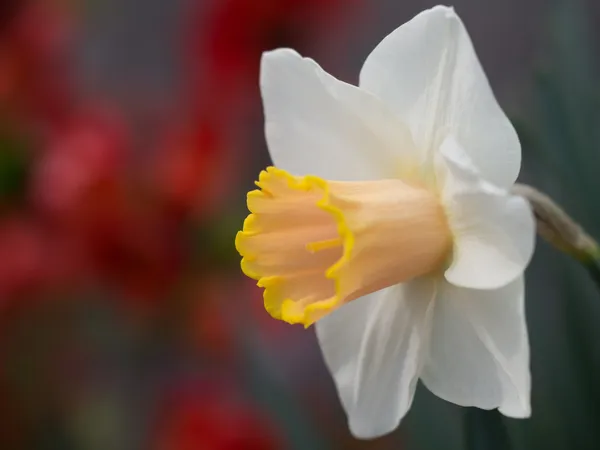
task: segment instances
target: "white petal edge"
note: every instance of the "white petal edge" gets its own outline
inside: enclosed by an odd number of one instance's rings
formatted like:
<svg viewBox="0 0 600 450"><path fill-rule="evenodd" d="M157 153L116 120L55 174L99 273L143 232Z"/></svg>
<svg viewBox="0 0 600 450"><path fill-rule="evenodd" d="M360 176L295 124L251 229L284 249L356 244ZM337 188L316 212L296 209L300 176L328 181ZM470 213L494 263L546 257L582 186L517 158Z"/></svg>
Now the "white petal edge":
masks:
<svg viewBox="0 0 600 450"><path fill-rule="evenodd" d="M508 417L521 418L529 417L531 413L530 400L531 382L529 364L529 346L525 315L524 296L524 281L522 277L499 290L476 290L459 288L443 281L440 285L434 308L429 358L424 366L421 378L428 389L440 398L462 406L473 406L485 409L499 408L500 412Z"/></svg>
<svg viewBox="0 0 600 450"><path fill-rule="evenodd" d="M393 431L410 408L427 347L432 306L436 285L433 279L421 278L402 285L396 285L353 301L317 322L316 327L317 336L327 366L332 374L341 400L348 417L350 431L356 437L366 439L378 437Z"/></svg>
<svg viewBox="0 0 600 450"><path fill-rule="evenodd" d="M521 162L521 148L516 132L497 102L475 52L470 38L462 22L452 8L437 6L423 12L385 37L367 58L361 71L359 86L371 92L389 104L403 122L409 124L416 145L433 154L447 134L452 134L468 153L470 157L486 179L500 187L507 188L517 179Z"/></svg>
<svg viewBox="0 0 600 450"><path fill-rule="evenodd" d="M445 274L445 279L458 286L477 289L496 289L511 282L521 275L531 260L535 245L535 220L529 203L521 197L513 195L492 185L481 178L467 155L454 139L448 137L442 145L436 161L436 171L448 220L454 239L452 260Z"/></svg>
<svg viewBox="0 0 600 450"><path fill-rule="evenodd" d="M412 165L417 156L409 131L381 101L372 95L356 87L340 81L328 74L315 62L289 49L279 49L262 54L260 84L264 107L266 140L274 164L296 175L313 174L327 179L351 181L399 177L404 167Z"/></svg>

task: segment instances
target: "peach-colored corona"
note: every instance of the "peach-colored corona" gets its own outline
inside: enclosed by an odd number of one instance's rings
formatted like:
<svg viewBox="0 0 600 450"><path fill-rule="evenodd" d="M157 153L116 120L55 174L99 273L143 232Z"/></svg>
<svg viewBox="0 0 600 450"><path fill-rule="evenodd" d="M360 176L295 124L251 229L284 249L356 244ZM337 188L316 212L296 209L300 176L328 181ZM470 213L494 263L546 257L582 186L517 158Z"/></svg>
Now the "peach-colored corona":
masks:
<svg viewBox="0 0 600 450"><path fill-rule="evenodd" d="M302 323L307 327L329 312L356 298L398 283L435 271L445 260L451 248L451 235L442 206L437 196L426 189L410 185L400 180L386 180L355 182L327 181L314 176L296 177L278 168L270 167L260 174L257 184L260 189L248 193L248 207L251 213L244 222L243 230L236 236L236 247L242 256L242 268L245 274L257 280L259 286L264 288L265 307L272 316L290 323Z"/></svg>

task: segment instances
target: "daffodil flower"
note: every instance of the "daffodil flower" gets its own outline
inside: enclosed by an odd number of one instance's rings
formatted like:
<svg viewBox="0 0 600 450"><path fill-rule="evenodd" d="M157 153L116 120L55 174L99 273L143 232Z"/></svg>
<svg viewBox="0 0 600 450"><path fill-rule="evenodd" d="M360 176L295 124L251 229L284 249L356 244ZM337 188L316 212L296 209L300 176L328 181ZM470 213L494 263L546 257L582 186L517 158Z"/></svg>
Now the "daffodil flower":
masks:
<svg viewBox="0 0 600 450"><path fill-rule="evenodd" d="M264 104L267 143L275 166L259 174L258 189L247 194L250 213L236 239L244 273L259 281L267 311L275 318L308 326L314 323L326 364L333 376L353 434L364 439L383 435L396 428L412 403L418 378L437 396L459 405L499 410L510 418L530 416L529 347L525 321L523 272L531 258L535 239L535 224L528 202L509 193L520 169L520 145L514 129L496 101L461 20L451 8L438 6L422 13L387 36L368 57L362 68L358 87L338 81L314 62L286 48L268 52L262 58L260 83Z"/></svg>

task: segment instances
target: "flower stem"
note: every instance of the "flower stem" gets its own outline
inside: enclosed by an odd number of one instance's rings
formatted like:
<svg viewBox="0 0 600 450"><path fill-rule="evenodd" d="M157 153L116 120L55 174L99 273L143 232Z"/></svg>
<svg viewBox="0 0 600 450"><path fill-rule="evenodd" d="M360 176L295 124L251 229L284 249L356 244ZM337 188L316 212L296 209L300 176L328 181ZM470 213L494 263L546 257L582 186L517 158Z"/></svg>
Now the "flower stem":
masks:
<svg viewBox="0 0 600 450"><path fill-rule="evenodd" d="M515 184L512 191L515 194L525 198L530 203L536 222L538 234L557 249L568 254L583 264L587 269L596 283L600 285L600 248L595 240L559 206L549 197L531 186L520 184Z"/></svg>

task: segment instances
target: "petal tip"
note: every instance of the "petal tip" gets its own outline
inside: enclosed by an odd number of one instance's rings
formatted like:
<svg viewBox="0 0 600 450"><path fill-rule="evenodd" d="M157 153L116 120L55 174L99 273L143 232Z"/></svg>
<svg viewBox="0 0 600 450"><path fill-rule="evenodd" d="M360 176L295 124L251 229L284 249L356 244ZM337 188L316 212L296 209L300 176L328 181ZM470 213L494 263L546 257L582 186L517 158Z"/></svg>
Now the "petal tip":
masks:
<svg viewBox="0 0 600 450"><path fill-rule="evenodd" d="M531 417L531 407L527 404L523 404L518 408L502 406L497 409L504 416L516 419L526 419Z"/></svg>
<svg viewBox="0 0 600 450"><path fill-rule="evenodd" d="M442 15L446 19L450 19L450 20L458 18L458 16L454 7L455 6L443 5L437 5L425 11L425 13L434 14L438 14Z"/></svg>
<svg viewBox="0 0 600 450"><path fill-rule="evenodd" d="M261 70L265 64L270 62L276 58L280 58L287 57L297 58L302 59L301 55L292 48L282 47L283 48L278 48L270 50L264 51L261 56Z"/></svg>
<svg viewBox="0 0 600 450"><path fill-rule="evenodd" d="M348 426L351 433L355 438L363 440L373 440L384 436L395 430L399 425L402 417L400 417L394 421L385 421L386 423L375 424L371 423L366 423L363 421L350 418L348 422Z"/></svg>
<svg viewBox="0 0 600 450"><path fill-rule="evenodd" d="M275 81L278 76L282 76L281 69L287 65L293 64L293 59L302 59L302 57L294 50L290 48L276 48L278 49L269 50L262 53L260 63L260 69L259 82L261 89L266 89L264 88Z"/></svg>

